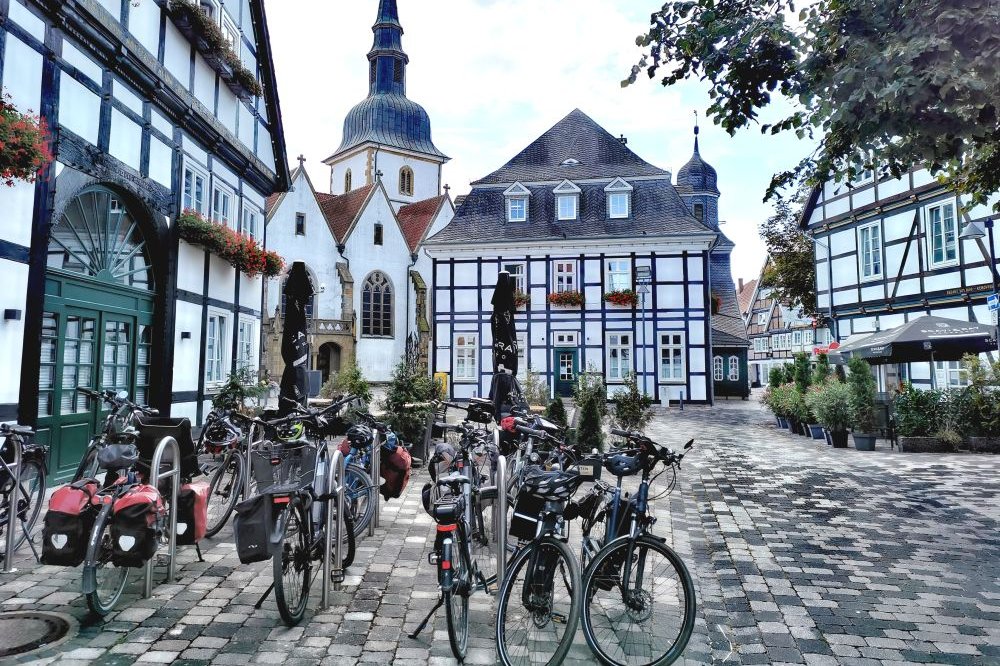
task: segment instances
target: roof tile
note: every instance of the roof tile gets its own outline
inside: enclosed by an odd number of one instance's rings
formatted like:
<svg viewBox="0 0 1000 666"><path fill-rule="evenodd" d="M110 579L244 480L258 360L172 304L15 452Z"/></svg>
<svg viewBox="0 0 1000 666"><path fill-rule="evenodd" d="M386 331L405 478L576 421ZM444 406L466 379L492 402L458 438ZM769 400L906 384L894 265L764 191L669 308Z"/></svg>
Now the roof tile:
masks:
<svg viewBox="0 0 1000 666"><path fill-rule="evenodd" d="M338 243L343 243L346 236L363 205L376 184L370 184L351 191L342 195L332 195L324 193L316 192L315 195L329 227Z"/></svg>
<svg viewBox="0 0 1000 666"><path fill-rule="evenodd" d="M400 226L411 252L416 252L417 248L443 202L446 198L445 194L404 206L398 211L397 216Z"/></svg>

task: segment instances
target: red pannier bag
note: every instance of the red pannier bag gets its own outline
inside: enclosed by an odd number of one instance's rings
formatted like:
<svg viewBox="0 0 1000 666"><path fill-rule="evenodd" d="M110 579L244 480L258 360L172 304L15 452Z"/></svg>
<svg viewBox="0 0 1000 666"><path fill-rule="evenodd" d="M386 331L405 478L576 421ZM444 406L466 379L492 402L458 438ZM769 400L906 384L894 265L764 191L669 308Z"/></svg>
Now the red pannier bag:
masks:
<svg viewBox="0 0 1000 666"><path fill-rule="evenodd" d="M113 511L112 533L112 561L115 566L124 567L141 567L154 555L157 545L157 536L156 523L158 515L165 509L159 491L153 486L142 484L131 487L124 495L115 500Z"/></svg>
<svg viewBox="0 0 1000 666"><path fill-rule="evenodd" d="M338 447L343 456L349 456L351 449L351 445L350 441L345 437L340 443Z"/></svg>
<svg viewBox="0 0 1000 666"><path fill-rule="evenodd" d="M210 484L205 481L198 481L182 485L178 497L178 513L176 529L177 536L175 541L179 545L194 545L200 542L205 536L207 529L207 507L210 490Z"/></svg>
<svg viewBox="0 0 1000 666"><path fill-rule="evenodd" d="M48 510L44 519L41 562L46 565L67 566L78 566L85 558L89 538L99 509L92 502L99 488L99 481L89 477L57 489L51 497Z"/></svg>
<svg viewBox="0 0 1000 666"><path fill-rule="evenodd" d="M401 446L397 446L394 452L390 452L384 445L380 447L380 476L384 481L380 487L380 492L386 500L400 497L407 486L411 473L411 454Z"/></svg>

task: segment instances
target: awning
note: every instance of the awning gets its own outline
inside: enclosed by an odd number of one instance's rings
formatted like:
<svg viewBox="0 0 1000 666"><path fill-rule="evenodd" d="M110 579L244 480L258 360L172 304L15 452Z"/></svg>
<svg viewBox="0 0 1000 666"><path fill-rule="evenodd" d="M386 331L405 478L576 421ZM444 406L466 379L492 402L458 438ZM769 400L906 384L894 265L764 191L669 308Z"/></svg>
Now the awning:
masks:
<svg viewBox="0 0 1000 666"><path fill-rule="evenodd" d="M844 357L859 356L874 364L885 364L930 361L951 361L960 360L964 354L976 354L996 349L997 344L994 327L972 322L950 319L934 316L923 316L892 329L873 333L849 340L837 350Z"/></svg>

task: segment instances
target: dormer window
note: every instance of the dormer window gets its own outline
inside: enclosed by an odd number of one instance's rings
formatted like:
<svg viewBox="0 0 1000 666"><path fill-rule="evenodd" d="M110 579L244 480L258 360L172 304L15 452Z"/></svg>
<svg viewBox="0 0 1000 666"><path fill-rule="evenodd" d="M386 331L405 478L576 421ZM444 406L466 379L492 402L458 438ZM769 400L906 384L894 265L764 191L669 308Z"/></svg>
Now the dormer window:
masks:
<svg viewBox="0 0 1000 666"><path fill-rule="evenodd" d="M631 217L631 196L634 188L621 178L617 178L604 188L607 196L607 210L609 219L625 219Z"/></svg>
<svg viewBox="0 0 1000 666"><path fill-rule="evenodd" d="M565 180L553 190L556 197L556 204L557 220L562 221L578 220L579 199L581 191L579 187L567 180Z"/></svg>
<svg viewBox="0 0 1000 666"><path fill-rule="evenodd" d="M504 192L506 202L507 218L507 222L526 222L528 217L528 199L531 193L528 189L519 183L516 183Z"/></svg>

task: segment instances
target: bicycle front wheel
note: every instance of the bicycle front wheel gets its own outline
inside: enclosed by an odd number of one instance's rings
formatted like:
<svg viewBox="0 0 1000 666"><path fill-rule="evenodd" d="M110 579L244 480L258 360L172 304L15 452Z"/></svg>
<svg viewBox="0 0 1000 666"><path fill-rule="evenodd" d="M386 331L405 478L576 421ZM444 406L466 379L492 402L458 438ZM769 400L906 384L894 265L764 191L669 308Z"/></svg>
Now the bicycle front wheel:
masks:
<svg viewBox="0 0 1000 666"><path fill-rule="evenodd" d="M241 495L245 470L243 456L236 452L226 452L222 462L213 473L211 478L209 495L207 501L207 510L206 537L213 537L226 525Z"/></svg>
<svg viewBox="0 0 1000 666"><path fill-rule="evenodd" d="M13 478L7 474L0 492L3 501L0 507L0 550L6 542L6 530L12 527L18 532L14 546L15 552L33 532L42 506L45 489L45 471L37 460L25 460L22 465L18 489L14 488ZM15 518L12 524L10 520L11 506L16 507L14 511Z"/></svg>
<svg viewBox="0 0 1000 666"><path fill-rule="evenodd" d="M104 508L98 516L93 527L83 570L83 584L87 605L94 614L102 617L111 612L121 597L128 580L129 569L112 565L112 541L111 528L112 516L110 508Z"/></svg>
<svg viewBox="0 0 1000 666"><path fill-rule="evenodd" d="M375 508L375 495L376 489L369 474L361 466L352 463L346 467L345 476L345 503L346 511L353 519L353 532L355 537L361 536L368 527L373 517Z"/></svg>
<svg viewBox="0 0 1000 666"><path fill-rule="evenodd" d="M449 640L453 654L458 661L463 661L467 653L469 624L469 595L471 591L471 567L465 554L465 547L458 537L458 530L451 533L455 539L451 546L451 554L450 558L452 575L452 584L450 589L443 590L443 599L446 612Z"/></svg>
<svg viewBox="0 0 1000 666"><path fill-rule="evenodd" d="M562 663L571 647L579 620L579 596L581 588L581 575L576 559L565 543L552 537L544 537L533 542L518 552L509 564L499 595L496 640L499 660L506 665L548 664L554 666Z"/></svg>
<svg viewBox="0 0 1000 666"><path fill-rule="evenodd" d="M283 621L289 626L295 626L303 619L308 601L311 578L311 566L310 529L306 510L300 505L293 506L289 505L278 518L277 529L283 534L279 552L272 556L274 591L278 609Z"/></svg>
<svg viewBox="0 0 1000 666"><path fill-rule="evenodd" d="M696 603L694 584L683 562L677 554L656 537L645 535L635 540L624 538L612 542L595 556L584 575L584 598L583 629L588 645L601 662L609 665L638 666L671 664L681 655L689 640L695 623Z"/></svg>

